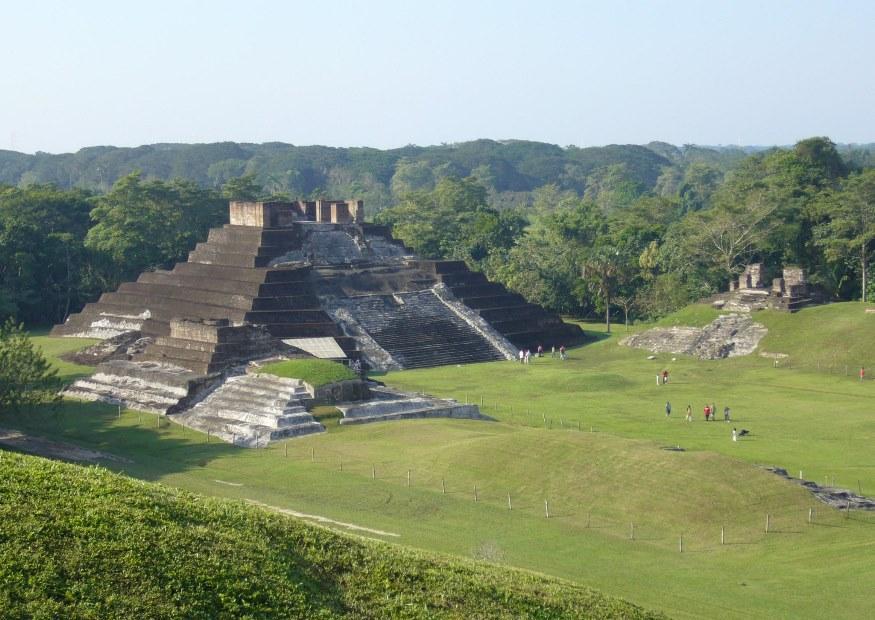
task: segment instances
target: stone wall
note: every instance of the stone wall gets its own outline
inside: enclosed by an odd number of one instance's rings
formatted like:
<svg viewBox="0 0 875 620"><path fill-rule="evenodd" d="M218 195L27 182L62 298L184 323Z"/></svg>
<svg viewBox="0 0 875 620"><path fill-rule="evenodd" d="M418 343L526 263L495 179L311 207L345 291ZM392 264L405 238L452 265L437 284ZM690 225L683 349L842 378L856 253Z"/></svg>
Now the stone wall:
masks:
<svg viewBox="0 0 875 620"><path fill-rule="evenodd" d="M363 223L364 219L363 200L327 200L305 201L300 200L289 202L268 202L232 201L229 208L231 225L265 228L280 228L289 226L296 221L306 221L341 224Z"/></svg>

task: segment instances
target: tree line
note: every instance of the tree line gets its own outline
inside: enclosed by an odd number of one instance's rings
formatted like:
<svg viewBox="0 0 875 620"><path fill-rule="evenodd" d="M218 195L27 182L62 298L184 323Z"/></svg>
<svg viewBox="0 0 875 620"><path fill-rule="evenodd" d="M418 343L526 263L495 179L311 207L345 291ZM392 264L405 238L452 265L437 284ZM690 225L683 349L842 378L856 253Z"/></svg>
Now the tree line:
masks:
<svg viewBox="0 0 875 620"><path fill-rule="evenodd" d="M329 170L328 177L361 180L353 174L374 174L388 184L376 215L365 190L356 180L333 196L364 197L369 213L379 222L393 225L393 234L426 258L459 258L531 300L568 315L616 315L631 319L658 316L725 287L727 280L751 260L761 260L774 269L791 264L801 266L836 299L862 298L868 294L870 253L875 224L875 173L865 149L840 149L826 138L811 138L788 148L747 152L651 143L645 147L562 148L538 143L480 141L459 145L379 151L372 149L327 149L307 163L298 152L288 163L296 169L323 167L343 150L347 168ZM330 196L317 186L299 194L246 167L229 166L217 187L199 177L162 179L140 171L120 176L111 186L65 187L56 182L0 186L0 315L33 324L57 323L89 301L145 270L169 266L180 260L209 229L227 221L227 200ZM259 145L290 157L284 145ZM0 176L9 175L4 153L0 153ZM175 171L170 154L162 161L165 171Z"/></svg>
<svg viewBox="0 0 875 620"><path fill-rule="evenodd" d="M620 314L625 319L657 316L719 291L751 261L763 261L773 276L784 266L793 265L806 268L811 282L824 288L835 299L868 299L872 285L868 275L872 242L875 237L875 167L861 167L845 159L827 137L802 140L790 149L776 149L750 155L723 173L700 162L688 167L674 194L655 191L613 193L587 196L551 183L535 190L531 207L500 210L490 206L476 178L444 178L430 191L409 192L398 205L379 213L378 220L393 225L396 236L426 257L458 257L531 300L563 313L580 316Z"/></svg>

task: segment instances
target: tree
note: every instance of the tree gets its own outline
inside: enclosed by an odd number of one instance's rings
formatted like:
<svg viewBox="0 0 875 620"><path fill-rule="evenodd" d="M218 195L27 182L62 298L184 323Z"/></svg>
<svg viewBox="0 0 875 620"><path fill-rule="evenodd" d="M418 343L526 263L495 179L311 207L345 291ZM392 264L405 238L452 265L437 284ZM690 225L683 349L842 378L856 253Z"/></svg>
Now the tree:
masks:
<svg viewBox="0 0 875 620"><path fill-rule="evenodd" d="M222 197L234 201L254 201L259 199L262 195L264 191L263 187L257 183L255 174L252 173L228 179L222 186Z"/></svg>
<svg viewBox="0 0 875 620"><path fill-rule="evenodd" d="M621 266L620 249L609 246L601 245L592 248L587 252L581 273L581 277L590 287L601 298L605 312L606 332L611 333L610 310L613 296L617 287Z"/></svg>
<svg viewBox="0 0 875 620"><path fill-rule="evenodd" d="M0 326L0 410L12 410L47 402L53 402L59 399L57 392L59 387L56 370L51 368L40 350L35 348L21 324L17 324L10 318Z"/></svg>
<svg viewBox="0 0 875 620"><path fill-rule="evenodd" d="M209 229L223 221L226 216L227 203L213 190L203 190L190 181L178 180L167 182L155 180L143 181L139 173L133 173L117 181L109 193L99 197L91 215L94 225L87 233L86 246L106 256L109 272L106 287L112 287L124 278L151 268L165 266L182 259L198 240L203 238Z"/></svg>
<svg viewBox="0 0 875 620"><path fill-rule="evenodd" d="M84 247L84 240L89 224L89 213L92 207L88 194L80 190L63 191L52 185L32 185L24 189L12 188L0 189L0 321L9 316L31 323L45 324L62 321L71 310L87 299L92 288L87 275L88 253Z"/></svg>
<svg viewBox="0 0 875 620"><path fill-rule="evenodd" d="M855 257L860 270L862 300L867 302L868 267L872 242L875 238L875 169L870 169L848 178L839 191L825 195L822 202L821 209L828 219L815 228L815 242L823 249L828 260L835 262Z"/></svg>
<svg viewBox="0 0 875 620"><path fill-rule="evenodd" d="M487 194L485 189L472 178L461 179L448 177L439 181L433 190L409 192L399 205L382 211L376 219L380 223L391 225L394 235L425 258L453 258L465 260L478 267L493 249L510 247L524 224L519 215L513 212L501 214L487 205Z"/></svg>
<svg viewBox="0 0 875 620"><path fill-rule="evenodd" d="M555 311L579 315L588 313L593 310L589 292L581 277L584 257L597 236L605 231L605 223L595 203L579 199L573 200L563 200L559 206L537 217L506 253L495 253L490 258L490 274L510 288L522 294L528 301L537 303Z"/></svg>

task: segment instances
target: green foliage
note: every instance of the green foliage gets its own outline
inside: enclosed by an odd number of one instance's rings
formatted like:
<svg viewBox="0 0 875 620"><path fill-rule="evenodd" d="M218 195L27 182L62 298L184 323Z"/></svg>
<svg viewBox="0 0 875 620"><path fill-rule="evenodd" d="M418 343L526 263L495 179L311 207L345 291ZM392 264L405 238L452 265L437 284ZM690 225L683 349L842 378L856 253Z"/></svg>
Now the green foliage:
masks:
<svg viewBox="0 0 875 620"><path fill-rule="evenodd" d="M294 378L299 379L315 387L346 380L356 379L357 375L346 366L336 362L313 358L315 359L296 359L267 364L260 368L259 372L286 378Z"/></svg>
<svg viewBox="0 0 875 620"><path fill-rule="evenodd" d="M57 371L52 368L40 350L35 348L21 324L17 324L10 318L0 325L0 410L17 410L46 402L54 402L59 398L57 394L60 387L57 376Z"/></svg>
<svg viewBox="0 0 875 620"><path fill-rule="evenodd" d="M213 191L200 189L192 181L178 180L166 182L156 180L144 181L139 173L133 173L119 180L108 193L97 198L97 205L90 214L94 224L87 234L86 246L107 256L114 267L113 280L117 282L147 269L165 266L182 259L198 240L204 238L208 230L227 218L227 203Z"/></svg>
<svg viewBox="0 0 875 620"><path fill-rule="evenodd" d="M256 176L253 172L245 175L228 179L222 186L222 197L232 201L254 201L259 199L262 195L264 190L256 181Z"/></svg>
<svg viewBox="0 0 875 620"><path fill-rule="evenodd" d="M820 203L820 211L824 216L824 220L814 228L815 244L823 248L825 257L829 262L833 263L856 259L863 301L867 300L868 273L871 245L875 237L875 169L870 169L848 178L839 190L825 194Z"/></svg>
<svg viewBox="0 0 875 620"><path fill-rule="evenodd" d="M13 315L24 322L44 324L61 321L72 310L78 308L96 287L90 254L84 246L84 240L89 224L90 196L81 190L63 191L54 186L32 185L22 189L0 186L0 320Z"/></svg>
<svg viewBox="0 0 875 620"><path fill-rule="evenodd" d="M381 212L377 218L378 222L391 225L394 235L424 258L453 258L465 260L476 267L492 252L509 248L519 234L523 224L522 218L512 212L499 212L487 206L487 190L472 178L460 179L453 177L447 177L440 180L432 191L414 191L407 194L399 205Z"/></svg>
<svg viewBox="0 0 875 620"><path fill-rule="evenodd" d="M0 605L6 618L58 617L73 618L455 618L655 618L660 616L581 586L499 568L440 557L347 536L241 504L207 498L134 481L98 468L84 468L0 451L0 555Z"/></svg>

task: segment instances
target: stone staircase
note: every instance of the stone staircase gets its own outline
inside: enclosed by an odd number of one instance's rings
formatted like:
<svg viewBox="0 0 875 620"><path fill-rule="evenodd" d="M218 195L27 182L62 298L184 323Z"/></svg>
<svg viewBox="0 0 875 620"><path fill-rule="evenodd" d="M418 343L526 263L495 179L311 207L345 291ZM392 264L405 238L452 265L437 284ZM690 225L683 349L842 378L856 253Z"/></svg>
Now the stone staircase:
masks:
<svg viewBox="0 0 875 620"><path fill-rule="evenodd" d="M499 360L505 359L505 355L474 328L455 313L430 290L384 295L367 295L351 298L343 302L343 307L350 312L361 328L403 368L415 368Z"/></svg>
<svg viewBox="0 0 875 620"><path fill-rule="evenodd" d="M218 437L226 442L245 447L266 447L270 441L322 432L325 428L306 411L305 403L311 396L301 380L281 378L266 374L246 374L229 378L226 382L189 410L173 415L171 419L180 424Z"/></svg>
<svg viewBox="0 0 875 620"><path fill-rule="evenodd" d="M488 416L482 415L476 405L462 404L454 400L432 398L424 395L396 392L383 388L371 388L372 401L337 406L345 416L340 420L340 424L355 424L406 419L441 418L451 418L491 420Z"/></svg>
<svg viewBox="0 0 875 620"><path fill-rule="evenodd" d="M128 408L152 413L163 414L184 408L189 402L221 379L218 375L201 376L185 368L152 362L113 360L99 365L92 376L76 381L64 391L64 395L69 397L121 405Z"/></svg>
<svg viewBox="0 0 875 620"><path fill-rule="evenodd" d="M535 349L539 344L546 349L553 345L557 347L579 344L585 340L585 335L579 326L564 323L559 316L535 304L527 303L521 295L509 291L499 283L490 282L482 273L470 271L463 261L441 260L419 260L410 262L424 273L430 275L448 287L457 299L475 311L486 320L505 338L516 347Z"/></svg>

